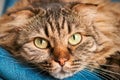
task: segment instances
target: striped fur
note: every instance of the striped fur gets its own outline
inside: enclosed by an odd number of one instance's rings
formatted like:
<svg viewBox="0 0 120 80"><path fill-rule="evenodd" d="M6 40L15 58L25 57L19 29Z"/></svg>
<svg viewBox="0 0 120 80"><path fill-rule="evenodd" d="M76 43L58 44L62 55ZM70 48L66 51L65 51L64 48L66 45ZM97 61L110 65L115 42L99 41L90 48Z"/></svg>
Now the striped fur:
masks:
<svg viewBox="0 0 120 80"><path fill-rule="evenodd" d="M99 73L101 69L103 73L110 73L112 74L102 75L102 77L107 76L109 77L108 79L112 78L117 80L120 79L119 74L120 76L120 62L119 64L120 59L119 50L120 44L119 39L120 41L120 33L119 35L120 27L120 9L119 11L120 4L116 3L112 3L107 0L80 0L74 1L70 0L70 1L65 0L65 1L61 0L57 1L55 0L51 1L33 0L26 0L23 5L23 0L21 0L5 14L0 18L0 45L7 49L8 50L16 57L21 57L25 59L28 63L32 63L43 70L47 71L48 72L53 76L56 78L62 79L71 76L79 71L83 70L85 68L96 71L97 69L97 73L101 75L100 73ZM39 37L44 39L48 41L49 43L49 47L45 49L40 49L35 46L33 42L36 37ZM82 35L82 39L80 43L74 46L73 46L68 43L68 39L75 33L80 33L78 34ZM65 59L66 60L64 65L60 65L59 62L60 59L64 60ZM113 69L112 65L113 66L118 68ZM119 57L116 60L115 57ZM116 76L114 77L110 76L112 75ZM104 78L107 79L106 77Z"/></svg>

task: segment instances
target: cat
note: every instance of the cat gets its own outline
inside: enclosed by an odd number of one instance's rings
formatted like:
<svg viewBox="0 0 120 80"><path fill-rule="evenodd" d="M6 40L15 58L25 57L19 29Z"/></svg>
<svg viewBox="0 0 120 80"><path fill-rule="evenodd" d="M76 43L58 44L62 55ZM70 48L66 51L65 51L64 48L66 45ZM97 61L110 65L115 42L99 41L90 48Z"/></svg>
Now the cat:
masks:
<svg viewBox="0 0 120 80"><path fill-rule="evenodd" d="M86 68L91 71L93 71L100 75L101 78L113 80L119 80L120 78L120 33L119 35L120 29L120 3L114 3L108 0L20 0L3 15L1 16L0 21L0 46L4 47L6 50L10 51L12 55L16 58L18 58L24 60L29 63L33 64L39 68L47 72L54 77L59 79L63 79L72 76L78 72Z"/></svg>

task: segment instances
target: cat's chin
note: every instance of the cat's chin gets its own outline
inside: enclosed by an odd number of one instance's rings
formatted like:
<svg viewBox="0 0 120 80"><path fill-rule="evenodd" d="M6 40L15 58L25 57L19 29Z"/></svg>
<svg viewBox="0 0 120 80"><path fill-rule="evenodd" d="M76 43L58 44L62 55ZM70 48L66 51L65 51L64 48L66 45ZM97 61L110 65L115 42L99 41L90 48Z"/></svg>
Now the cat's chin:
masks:
<svg viewBox="0 0 120 80"><path fill-rule="evenodd" d="M51 73L52 76L58 79L63 79L71 76L75 74L76 73L71 73L73 72L69 73L63 71L61 71L57 73Z"/></svg>
<svg viewBox="0 0 120 80"><path fill-rule="evenodd" d="M58 68L53 72L49 74L58 79L63 79L74 75L77 71L74 72L68 71L65 69L61 67Z"/></svg>
<svg viewBox="0 0 120 80"><path fill-rule="evenodd" d="M50 75L51 75L55 78L60 79L69 78L67 77L73 76L76 72L77 74L78 70L74 71L71 70L71 66L69 62L67 62L64 66L60 66L57 62L56 65L54 64L55 65L53 71L48 73L50 73Z"/></svg>

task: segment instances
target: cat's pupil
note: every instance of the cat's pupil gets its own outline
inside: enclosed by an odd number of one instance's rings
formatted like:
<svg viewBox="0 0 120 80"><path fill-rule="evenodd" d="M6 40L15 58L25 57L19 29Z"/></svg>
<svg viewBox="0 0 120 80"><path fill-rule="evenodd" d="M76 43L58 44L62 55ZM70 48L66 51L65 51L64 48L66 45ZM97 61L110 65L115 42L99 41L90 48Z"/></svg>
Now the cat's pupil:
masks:
<svg viewBox="0 0 120 80"><path fill-rule="evenodd" d="M74 36L73 34L73 40L77 39L76 38L75 34Z"/></svg>
<svg viewBox="0 0 120 80"><path fill-rule="evenodd" d="M40 44L43 44L43 40L41 39L39 40Z"/></svg>

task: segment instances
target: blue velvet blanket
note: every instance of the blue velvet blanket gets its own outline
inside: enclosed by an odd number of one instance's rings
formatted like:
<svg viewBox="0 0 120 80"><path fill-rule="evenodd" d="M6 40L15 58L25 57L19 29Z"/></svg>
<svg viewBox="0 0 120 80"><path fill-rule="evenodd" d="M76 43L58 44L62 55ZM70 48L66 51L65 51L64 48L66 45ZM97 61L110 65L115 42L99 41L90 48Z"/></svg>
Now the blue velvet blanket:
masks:
<svg viewBox="0 0 120 80"><path fill-rule="evenodd" d="M59 80L57 79L56 79L49 75L48 73L40 71L38 72L37 70L30 67L24 64L19 62L12 57L9 53L10 52L8 52L4 49L0 47L0 80ZM98 75L94 75L96 74L87 70L82 70L84 71L79 72L73 76L62 80L102 80L98 77L96 76Z"/></svg>

